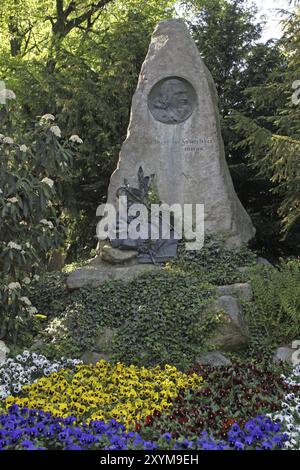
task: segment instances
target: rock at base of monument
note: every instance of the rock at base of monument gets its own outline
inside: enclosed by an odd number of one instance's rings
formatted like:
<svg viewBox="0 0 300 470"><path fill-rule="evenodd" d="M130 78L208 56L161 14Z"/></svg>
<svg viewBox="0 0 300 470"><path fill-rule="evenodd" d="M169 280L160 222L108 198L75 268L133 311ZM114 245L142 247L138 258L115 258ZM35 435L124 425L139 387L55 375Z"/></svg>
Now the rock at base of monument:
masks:
<svg viewBox="0 0 300 470"><path fill-rule="evenodd" d="M281 346L283 347L279 347L274 354L273 358L273 362L277 363L280 362L284 362L290 364L292 364L292 357L293 353L297 350L291 348L288 346Z"/></svg>
<svg viewBox="0 0 300 470"><path fill-rule="evenodd" d="M0 340L0 364L4 363L6 361L6 357L10 350L4 342L5 341Z"/></svg>
<svg viewBox="0 0 300 470"><path fill-rule="evenodd" d="M202 355L198 358L197 357L196 362L202 365L208 365L214 367L224 366L228 366L231 365L231 361L220 352L218 351L213 351Z"/></svg>
<svg viewBox="0 0 300 470"><path fill-rule="evenodd" d="M97 353L93 351L87 351L82 355L81 360L86 364L92 364L94 365L101 360L109 361L110 360L109 356L103 353Z"/></svg>
<svg viewBox="0 0 300 470"><path fill-rule="evenodd" d="M267 260L268 259L262 257L258 257L257 259L257 263L263 265L267 266L271 268L275 268L274 267L271 262Z"/></svg>
<svg viewBox="0 0 300 470"><path fill-rule="evenodd" d="M115 248L108 244L107 244L102 247L101 252L101 258L105 261L112 264L124 264L129 263L133 261L137 258L138 254L138 252L134 250L123 250Z"/></svg>
<svg viewBox="0 0 300 470"><path fill-rule="evenodd" d="M210 344L216 349L228 352L230 351L237 352L246 348L249 342L248 329L239 301L234 297L230 295L223 295L211 304L210 309L217 312L222 311L224 315L222 324L218 328L216 332L210 341Z"/></svg>
<svg viewBox="0 0 300 470"><path fill-rule="evenodd" d="M102 261L97 256L97 262L93 261L87 266L77 269L68 276L66 284L68 289L72 290L85 287L98 287L104 282L110 280L118 280L129 281L142 274L161 269L157 266L151 265L136 264L127 266L119 266L111 265Z"/></svg>
<svg viewBox="0 0 300 470"><path fill-rule="evenodd" d="M217 292L218 295L223 296L233 296L238 298L239 300L248 302L253 300L253 294L252 289L250 283L235 283L235 284L219 286L216 288Z"/></svg>
<svg viewBox="0 0 300 470"><path fill-rule="evenodd" d="M102 353L100 354L105 354L112 350L112 346L113 340L115 334L115 330L111 328L107 327L104 327L100 333L98 335L95 341L93 348L93 352Z"/></svg>

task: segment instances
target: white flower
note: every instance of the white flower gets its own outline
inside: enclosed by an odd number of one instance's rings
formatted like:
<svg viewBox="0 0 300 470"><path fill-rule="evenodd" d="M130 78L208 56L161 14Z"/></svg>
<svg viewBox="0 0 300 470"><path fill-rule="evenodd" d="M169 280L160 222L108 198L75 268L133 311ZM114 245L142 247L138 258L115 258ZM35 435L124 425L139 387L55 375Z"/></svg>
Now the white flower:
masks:
<svg viewBox="0 0 300 470"><path fill-rule="evenodd" d="M21 286L19 282L13 282L9 284L8 283L8 288L11 290L20 289L21 287Z"/></svg>
<svg viewBox="0 0 300 470"><path fill-rule="evenodd" d="M5 136L2 134L0 134L0 141L2 141L3 140Z"/></svg>
<svg viewBox="0 0 300 470"><path fill-rule="evenodd" d="M37 308L33 307L29 307L31 308L27 309L30 314L36 314L38 312Z"/></svg>
<svg viewBox="0 0 300 470"><path fill-rule="evenodd" d="M1 141L5 144L9 144L10 145L14 144L14 140L10 137L4 137L3 141Z"/></svg>
<svg viewBox="0 0 300 470"><path fill-rule="evenodd" d="M54 121L55 119L54 115L50 114L46 114L42 116L41 119L41 120L48 121Z"/></svg>
<svg viewBox="0 0 300 470"><path fill-rule="evenodd" d="M40 223L47 226L51 229L55 228L54 227L53 223L52 222L45 219L40 220Z"/></svg>
<svg viewBox="0 0 300 470"><path fill-rule="evenodd" d="M0 194L3 194L3 191L0 187Z"/></svg>
<svg viewBox="0 0 300 470"><path fill-rule="evenodd" d="M28 297L20 297L20 301L21 301L27 305L30 306L32 305L30 299L29 301Z"/></svg>
<svg viewBox="0 0 300 470"><path fill-rule="evenodd" d="M0 99L9 100L16 99L16 95L15 94L12 90L8 89L4 89L0 91Z"/></svg>
<svg viewBox="0 0 300 470"><path fill-rule="evenodd" d="M14 242L10 241L12 242L9 242L7 246L12 249L21 250L22 250L22 247Z"/></svg>
<svg viewBox="0 0 300 470"><path fill-rule="evenodd" d="M20 147L20 151L24 153L26 153L28 149L28 147L24 144L23 143Z"/></svg>
<svg viewBox="0 0 300 470"><path fill-rule="evenodd" d="M36 274L35 276L34 274L34 279L35 281L39 281L40 277L40 276Z"/></svg>
<svg viewBox="0 0 300 470"><path fill-rule="evenodd" d="M77 135L73 135L69 138L69 142L70 141L74 143L82 144L83 142L83 140Z"/></svg>
<svg viewBox="0 0 300 470"><path fill-rule="evenodd" d="M44 177L41 181L41 182L46 184L51 188L53 187L54 183L55 182L51 179L47 177Z"/></svg>
<svg viewBox="0 0 300 470"><path fill-rule="evenodd" d="M60 136L61 138L61 131L59 127L60 126L54 125L56 126L52 126L51 125L50 130L55 136L59 138Z"/></svg>
<svg viewBox="0 0 300 470"><path fill-rule="evenodd" d="M32 245L28 242L27 243L26 241L25 246L30 249L31 247L32 249Z"/></svg>
<svg viewBox="0 0 300 470"><path fill-rule="evenodd" d="M25 277L22 282L26 285L30 284L31 283L31 279L29 277Z"/></svg>
<svg viewBox="0 0 300 470"><path fill-rule="evenodd" d="M13 204L18 202L18 198L14 197L10 198L7 198L7 200L8 202L13 203Z"/></svg>

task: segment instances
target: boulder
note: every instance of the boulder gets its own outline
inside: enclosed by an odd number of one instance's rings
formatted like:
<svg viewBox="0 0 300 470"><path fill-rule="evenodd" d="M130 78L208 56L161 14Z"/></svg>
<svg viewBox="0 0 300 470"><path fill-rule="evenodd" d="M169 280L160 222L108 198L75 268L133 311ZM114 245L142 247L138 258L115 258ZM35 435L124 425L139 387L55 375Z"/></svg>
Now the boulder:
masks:
<svg viewBox="0 0 300 470"><path fill-rule="evenodd" d="M94 352L106 354L104 353L108 353L111 349L111 347L113 339L115 332L112 328L105 327L98 336L95 341L95 343L93 348Z"/></svg>
<svg viewBox="0 0 300 470"><path fill-rule="evenodd" d="M118 280L129 281L145 273L158 271L160 267L153 265L148 265L138 264L126 266L117 266L106 263L98 258L97 257L97 262L95 261L86 266L73 271L68 277L66 282L68 290L72 290L88 286L97 287L107 280Z"/></svg>
<svg viewBox="0 0 300 470"><path fill-rule="evenodd" d="M136 259L138 255L138 252L133 250L123 250L115 248L108 244L105 244L102 248L100 257L105 261L112 264L126 264Z"/></svg>
<svg viewBox="0 0 300 470"><path fill-rule="evenodd" d="M248 301L248 302L253 300L253 295L252 288L250 284L251 283L234 283L236 284L228 285L218 286L216 290L217 290L217 294L221 296L232 296L236 297L241 301Z"/></svg>
<svg viewBox="0 0 300 470"><path fill-rule="evenodd" d="M7 346L4 341L0 340L0 364L4 363L6 361L6 357L10 350Z"/></svg>
<svg viewBox="0 0 300 470"><path fill-rule="evenodd" d="M213 366L213 367L218 366L227 366L231 365L231 361L222 354L221 352L217 351L213 351L202 355L198 358L196 360L199 364Z"/></svg>
<svg viewBox="0 0 300 470"><path fill-rule="evenodd" d="M292 358L293 352L294 354L296 350L288 346L281 346L283 347L279 347L275 352L273 358L273 360L275 363L280 362L285 362L290 364L294 363L292 362Z"/></svg>
<svg viewBox="0 0 300 470"><path fill-rule="evenodd" d="M87 351L82 355L81 360L86 364L92 364L94 365L101 360L109 361L110 360L108 355L102 353L98 353L93 351Z"/></svg>
<svg viewBox="0 0 300 470"><path fill-rule="evenodd" d="M236 298L232 296L226 295L218 298L214 303L211 308L216 311L222 311L224 315L222 324L218 327L216 332L209 342L216 349L224 351L238 351L247 347L248 343L248 332L247 327L240 304Z"/></svg>
<svg viewBox="0 0 300 470"><path fill-rule="evenodd" d="M137 178L139 167L143 169L145 175L154 175L158 199L169 205L179 204L183 210L185 204L203 204L205 211L205 235L222 234L228 246L238 246L246 242L254 236L255 231L250 218L237 196L226 161L219 116L217 92L212 76L206 67L185 23L178 18L160 22L153 33L147 56L142 67L136 91L133 97L130 120L127 137L122 147L117 168L111 177L108 192L108 202L117 206L116 195L120 187L124 186L124 180L133 188L139 187Z"/></svg>

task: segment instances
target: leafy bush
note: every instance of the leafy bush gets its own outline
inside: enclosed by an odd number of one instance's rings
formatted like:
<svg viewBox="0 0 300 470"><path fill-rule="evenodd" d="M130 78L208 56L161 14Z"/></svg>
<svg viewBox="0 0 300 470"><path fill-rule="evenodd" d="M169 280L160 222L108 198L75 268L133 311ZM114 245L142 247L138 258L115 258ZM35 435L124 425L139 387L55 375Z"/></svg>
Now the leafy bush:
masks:
<svg viewBox="0 0 300 470"><path fill-rule="evenodd" d="M196 276L204 282L209 282L215 285L231 284L237 282L248 280L247 275L240 271L239 268L250 266L256 264L256 255L249 249L245 246L240 248L226 247L222 238L214 237L207 237L202 249L198 251L186 251L183 244L180 245L178 258L167 264L167 269L178 271L183 271L187 273L191 273Z"/></svg>
<svg viewBox="0 0 300 470"><path fill-rule="evenodd" d="M87 349L92 349L97 337L105 326L115 330L113 343L109 352L113 359L122 360L126 363L137 363L146 365L161 364L168 362L183 367L189 365L202 350L211 333L220 320L219 315L205 311L214 291L213 286L199 282L196 277L175 273L162 272L158 274L148 274L128 283L120 281L108 281L98 288L81 289L70 294L65 292L63 298L69 297L63 312L60 300L50 302L50 308L55 305L56 316L49 315L47 326L42 335L45 340L41 350L52 357L58 357L67 353L77 357ZM46 304L43 299L40 306L47 315ZM54 298L59 300L58 289Z"/></svg>
<svg viewBox="0 0 300 470"><path fill-rule="evenodd" d="M19 110L16 105L11 113L11 105L4 104L2 112L2 132L6 132L10 135L0 134L0 217L1 221L0 250L0 269L3 274L0 283L0 336L16 343L20 329L25 330L31 317L38 312L28 299L28 286L36 273L40 272L52 250L60 246L63 240L64 230L59 216L63 206L62 201L71 176L70 170L76 144L82 141L78 136L72 136L69 141L60 142L61 130L55 123L55 118L50 114L43 115L37 123L24 131L22 122L19 117ZM14 98L14 92L6 90L7 96Z"/></svg>
<svg viewBox="0 0 300 470"><path fill-rule="evenodd" d="M256 269L249 272L254 295L254 303L245 304L246 315L251 335L252 348L259 352L263 349L267 349L271 350L274 346L281 344L288 343L300 337L300 264L298 260L281 261L277 269L264 266L257 267Z"/></svg>
<svg viewBox="0 0 300 470"><path fill-rule="evenodd" d="M40 326L43 331L41 335L44 340L37 349L50 357L59 357L66 354L78 357L86 350L94 350L96 338L105 327L112 328L114 333L110 350L106 351L111 358L129 363L136 363L148 365L170 363L182 368L190 366L200 353L205 349L211 335L222 320L221 316L210 311L208 306L214 295L214 285L246 280L245 274L239 271L238 267L253 265L256 258L253 253L245 248L240 249L226 248L220 240L208 239L203 249L197 253L185 252L184 247L180 246L178 259L169 263L158 273L150 273L130 282L116 281L108 281L97 288L80 289L71 293L67 291L64 281L66 275L55 273L48 274L31 288L30 298L45 317Z"/></svg>

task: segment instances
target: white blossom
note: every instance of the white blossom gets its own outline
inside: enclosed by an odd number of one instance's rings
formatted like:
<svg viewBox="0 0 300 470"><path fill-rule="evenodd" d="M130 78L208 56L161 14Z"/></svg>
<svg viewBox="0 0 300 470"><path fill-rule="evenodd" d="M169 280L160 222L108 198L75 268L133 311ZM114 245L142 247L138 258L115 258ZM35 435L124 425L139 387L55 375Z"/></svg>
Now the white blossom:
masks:
<svg viewBox="0 0 300 470"><path fill-rule="evenodd" d="M2 142L2 143L11 145L14 144L14 140L10 137L4 137L3 141Z"/></svg>
<svg viewBox="0 0 300 470"><path fill-rule="evenodd" d="M17 197L13 197L11 198L7 198L7 201L11 203L13 203L13 204L18 202L18 198Z"/></svg>
<svg viewBox="0 0 300 470"><path fill-rule="evenodd" d="M59 138L60 136L61 138L61 131L59 127L60 126L54 125L56 126L52 126L51 125L50 130L55 136Z"/></svg>
<svg viewBox="0 0 300 470"><path fill-rule="evenodd" d="M46 114L42 116L41 119L41 120L46 121L54 121L55 119L54 115L50 114Z"/></svg>
<svg viewBox="0 0 300 470"><path fill-rule="evenodd" d="M12 249L21 250L22 250L22 247L18 244L12 241L10 242L9 242L7 246Z"/></svg>
<svg viewBox="0 0 300 470"><path fill-rule="evenodd" d="M31 279L29 277L25 277L22 282L26 285L30 284L31 283Z"/></svg>
<svg viewBox="0 0 300 470"><path fill-rule="evenodd" d="M27 309L29 313L33 315L37 313L38 313L38 311L36 307L30 307Z"/></svg>
<svg viewBox="0 0 300 470"><path fill-rule="evenodd" d="M52 222L45 219L41 219L43 220L40 220L40 223L44 225L49 227L51 229L55 228L54 227L53 223Z"/></svg>
<svg viewBox="0 0 300 470"><path fill-rule="evenodd" d="M69 142L70 141L74 143L82 144L83 142L83 140L77 135L73 135L69 138Z"/></svg>
<svg viewBox="0 0 300 470"><path fill-rule="evenodd" d="M37 281L39 281L40 277L39 275L35 274L34 276L34 280Z"/></svg>
<svg viewBox="0 0 300 470"><path fill-rule="evenodd" d="M2 141L3 140L5 136L4 135L0 133L0 141Z"/></svg>
<svg viewBox="0 0 300 470"><path fill-rule="evenodd" d="M20 297L20 301L21 301L25 304L29 306L30 306L32 305L30 299L29 301L28 297Z"/></svg>
<svg viewBox="0 0 300 470"><path fill-rule="evenodd" d="M41 182L46 184L51 188L53 187L54 183L55 182L51 179L47 177L44 177L41 181Z"/></svg>
<svg viewBox="0 0 300 470"><path fill-rule="evenodd" d="M8 285L8 289L11 290L20 289L21 287L20 283L18 282L13 282L9 284Z"/></svg>
<svg viewBox="0 0 300 470"><path fill-rule="evenodd" d="M0 91L0 100L9 100L16 99L16 95L15 94L12 90L8 89L4 89Z"/></svg>
<svg viewBox="0 0 300 470"><path fill-rule="evenodd" d="M20 151L24 153L26 153L28 149L28 147L24 144L23 143L20 147Z"/></svg>

